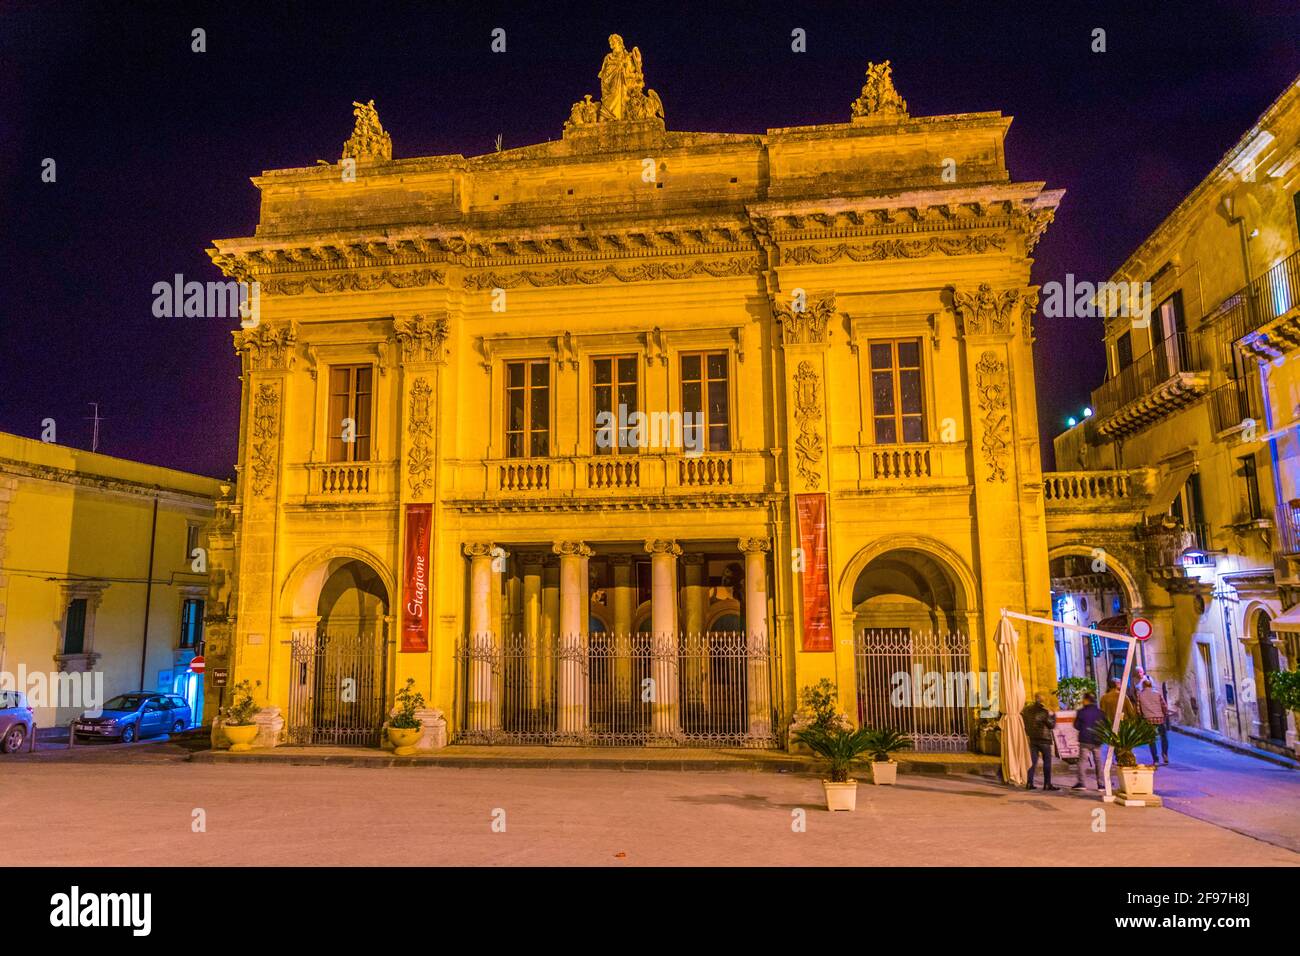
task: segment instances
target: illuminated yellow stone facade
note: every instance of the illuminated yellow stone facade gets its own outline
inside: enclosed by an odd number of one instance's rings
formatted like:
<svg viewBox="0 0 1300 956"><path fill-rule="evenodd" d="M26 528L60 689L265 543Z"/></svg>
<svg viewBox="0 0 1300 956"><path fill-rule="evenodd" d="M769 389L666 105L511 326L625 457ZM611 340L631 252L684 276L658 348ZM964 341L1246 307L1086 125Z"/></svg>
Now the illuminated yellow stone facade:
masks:
<svg viewBox="0 0 1300 956"><path fill-rule="evenodd" d="M849 715L856 715L854 634L876 625L969 633L974 670L996 667L991 641L1000 607L1046 615L1049 593L1033 365L1031 250L1054 214L1060 193L1009 177L1002 144L1011 120L997 113L910 117L886 65L873 67L857 103L847 81L843 123L745 134L671 132L659 96L646 87L640 53L613 36L594 92L577 101L557 141L484 155L396 158L373 104L357 105L357 127L341 163L263 173L257 234L214 242L211 257L228 276L261 284L258 321L234 333L244 365L238 491L222 505L212 551L228 570L228 617L209 625L210 646L289 726L270 725L264 743L293 738L294 682L315 681L314 721L323 722L319 672L298 651L341 629L389 638L379 674L386 701L407 678L447 720L452 738L491 709L502 675L472 649L516 635L560 648L527 679L560 685L553 722L582 740L587 694L594 636L735 630L772 653L771 701L749 709L748 733L778 736L803 686L831 678ZM429 650L402 651L408 506L431 505ZM830 629L825 650L806 650L804 580L821 569L799 535L798 496L825 495L828 535L824 583ZM598 417L612 394L650 415L703 414L701 429L667 416L638 447L603 448ZM1050 635L1031 632L1020 647L1030 692L1055 684ZM678 701L655 698L655 730L677 737ZM674 674L652 650L655 679Z"/></svg>
<svg viewBox="0 0 1300 956"><path fill-rule="evenodd" d="M1265 746L1296 747L1295 718L1268 700L1266 673L1296 666L1300 615L1292 609L1300 599L1300 482L1300 450L1296 442L1300 385L1297 370L1297 305L1300 301L1300 83L1292 83L1210 173L1133 253L1109 281L1149 286L1150 316L1113 316L1104 323L1109 379L1092 393L1093 416L1055 439L1057 474L1049 477L1048 515L1055 589L1076 604L1085 591L1093 595L1087 616L1095 621L1112 613L1111 596L1156 626L1145 653L1150 674L1163 684L1182 725ZM1084 663L1076 649L1060 655L1063 668L1078 674ZM1101 575L1093 565L1102 551L1107 559Z"/></svg>

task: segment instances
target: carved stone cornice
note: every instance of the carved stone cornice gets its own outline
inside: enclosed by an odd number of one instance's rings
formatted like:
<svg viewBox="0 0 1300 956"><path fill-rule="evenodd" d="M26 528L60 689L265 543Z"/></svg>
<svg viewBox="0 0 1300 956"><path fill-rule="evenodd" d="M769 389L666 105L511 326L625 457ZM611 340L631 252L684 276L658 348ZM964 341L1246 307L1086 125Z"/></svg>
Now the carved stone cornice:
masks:
<svg viewBox="0 0 1300 956"><path fill-rule="evenodd" d="M979 233L965 236L936 235L922 238L891 238L862 243L849 243L841 242L829 245L806 245L781 248L781 265L828 264L846 257L853 262L867 262L891 259L914 259L940 254L950 256L982 254L990 250L1003 251L1008 241L1004 235L993 233Z"/></svg>
<svg viewBox="0 0 1300 956"><path fill-rule="evenodd" d="M953 309L957 316L959 332L964 336L1011 335L1018 321L1027 341L1032 338L1032 315L1037 306L1038 298L1036 289L1011 289L996 291L987 283L982 283L973 292L952 288Z"/></svg>
<svg viewBox="0 0 1300 956"><path fill-rule="evenodd" d="M297 325L292 322L276 325L266 322L261 322L250 328L242 328L232 332L236 351L247 358L248 368L255 371L292 370L294 362L297 337Z"/></svg>
<svg viewBox="0 0 1300 956"><path fill-rule="evenodd" d="M704 276L716 278L741 277L757 274L759 270L758 256L741 256L731 258L711 260L699 259L688 262L652 261L630 266L605 265L590 267L564 267L546 271L532 270L504 273L488 270L466 274L462 280L463 288L472 291L484 291L497 288L510 289L526 284L535 287L546 287L568 285L594 285L609 281L628 282L689 279Z"/></svg>
<svg viewBox="0 0 1300 956"><path fill-rule="evenodd" d="M394 318L393 327L401 349L401 360L404 365L408 364L429 362L435 364L445 364L446 357L444 344L449 335L449 320L446 312L433 316L418 313L408 316Z"/></svg>
<svg viewBox="0 0 1300 956"><path fill-rule="evenodd" d="M594 550L582 541L555 541L552 546L552 552L557 555L562 556L575 556L588 558L594 555Z"/></svg>
<svg viewBox="0 0 1300 956"><path fill-rule="evenodd" d="M780 301L775 295L770 298L774 318L781 324L783 345L825 345L829 335L829 324L835 315L835 292L824 292L808 298L803 308L795 308L793 304Z"/></svg>

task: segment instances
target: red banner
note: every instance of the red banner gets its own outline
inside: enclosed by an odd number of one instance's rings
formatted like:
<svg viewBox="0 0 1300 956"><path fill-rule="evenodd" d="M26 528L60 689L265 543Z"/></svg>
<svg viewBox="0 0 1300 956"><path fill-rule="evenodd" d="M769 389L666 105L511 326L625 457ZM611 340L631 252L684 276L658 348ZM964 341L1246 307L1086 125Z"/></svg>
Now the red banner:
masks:
<svg viewBox="0 0 1300 956"><path fill-rule="evenodd" d="M823 493L796 495L800 547L803 555L802 594L803 626L802 651L807 652L829 652L833 650L829 588L829 570L826 521L827 499Z"/></svg>
<svg viewBox="0 0 1300 956"><path fill-rule="evenodd" d="M430 581L429 566L429 552L432 510L430 504L407 504L406 509L405 569L403 581L404 594L400 651L422 653L429 650Z"/></svg>

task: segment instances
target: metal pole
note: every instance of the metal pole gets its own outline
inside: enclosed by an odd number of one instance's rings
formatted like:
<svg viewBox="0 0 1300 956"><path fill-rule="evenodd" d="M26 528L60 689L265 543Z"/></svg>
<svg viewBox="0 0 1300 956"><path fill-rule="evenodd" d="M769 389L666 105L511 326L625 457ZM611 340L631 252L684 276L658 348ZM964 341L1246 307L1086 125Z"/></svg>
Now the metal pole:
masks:
<svg viewBox="0 0 1300 956"><path fill-rule="evenodd" d="M149 620L151 600L152 583L156 545L156 532L158 508L158 498L156 494L153 502L149 558L146 585L146 596L142 640L140 678L139 688L143 691L145 687L145 681L147 658L147 648L149 632Z"/></svg>
<svg viewBox="0 0 1300 956"><path fill-rule="evenodd" d="M1111 730L1116 733L1121 723L1125 696L1122 689L1128 685L1136 647L1139 643L1136 638L1126 634L1123 635L1023 614L1003 609L1001 613L1003 617L1021 620L1098 636L1105 638L1124 641L1127 645L1125 664L1121 681L1121 689ZM1114 755L1114 747L1109 747L1103 771L1105 782L1105 802L1114 802L1110 776L1110 771Z"/></svg>

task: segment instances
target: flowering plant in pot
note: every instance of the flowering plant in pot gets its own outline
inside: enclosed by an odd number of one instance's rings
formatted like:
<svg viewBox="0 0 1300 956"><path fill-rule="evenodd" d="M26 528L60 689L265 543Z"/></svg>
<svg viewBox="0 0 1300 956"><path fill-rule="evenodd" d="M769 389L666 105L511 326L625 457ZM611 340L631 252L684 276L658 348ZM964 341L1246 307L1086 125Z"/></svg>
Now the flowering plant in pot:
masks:
<svg viewBox="0 0 1300 956"><path fill-rule="evenodd" d="M1140 716L1131 716L1123 718L1117 730L1107 723L1098 724L1096 731L1099 743L1113 747L1121 779L1121 789L1126 795L1135 796L1152 795L1155 766L1139 764L1134 752L1139 747L1151 745L1159 735L1156 727Z"/></svg>
<svg viewBox="0 0 1300 956"><path fill-rule="evenodd" d="M896 784L897 766L891 755L896 752L913 748L910 736L891 729L870 730L867 740L871 759L873 783L879 785Z"/></svg>
<svg viewBox="0 0 1300 956"><path fill-rule="evenodd" d="M868 728L850 729L811 726L796 732L795 739L808 747L816 755L825 759L829 765L829 779L822 779L828 810L854 810L856 805L857 782L849 777L850 768L864 753L871 749L870 743L872 732Z"/></svg>
<svg viewBox="0 0 1300 956"><path fill-rule="evenodd" d="M235 684L232 690L232 702L225 710L222 720L222 730L231 742L230 752L246 752L251 750L259 729L254 719L259 710L253 695L254 687L260 687L261 681L252 682L246 679Z"/></svg>
<svg viewBox="0 0 1300 956"><path fill-rule="evenodd" d="M1084 695L1089 693L1096 696L1097 692L1095 679L1084 677L1067 677L1060 680L1054 693L1058 700L1061 711L1076 711L1083 699Z"/></svg>
<svg viewBox="0 0 1300 956"><path fill-rule="evenodd" d="M425 706L423 695L413 690L415 682L413 678L408 678L404 687L396 692L396 711L390 718L387 725L387 735L396 755L406 756L415 753L417 744L422 732L422 726L416 715L417 711Z"/></svg>

